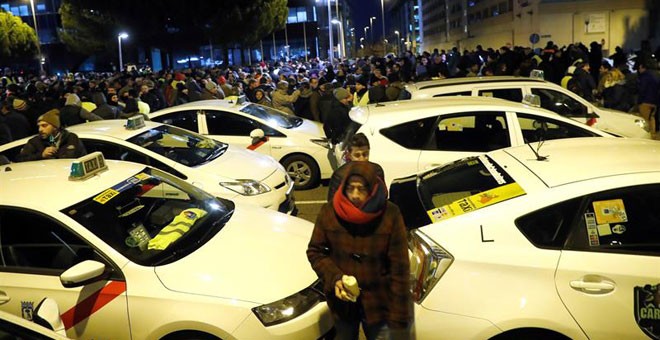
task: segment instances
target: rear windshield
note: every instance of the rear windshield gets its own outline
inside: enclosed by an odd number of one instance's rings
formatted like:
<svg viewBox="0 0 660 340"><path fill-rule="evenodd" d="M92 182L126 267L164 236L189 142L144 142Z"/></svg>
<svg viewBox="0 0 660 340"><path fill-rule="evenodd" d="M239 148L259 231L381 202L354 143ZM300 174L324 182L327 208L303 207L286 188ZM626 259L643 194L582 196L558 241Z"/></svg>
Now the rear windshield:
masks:
<svg viewBox="0 0 660 340"><path fill-rule="evenodd" d="M487 156L481 156L466 158L432 170L421 175L418 187L420 198L425 209L433 222L449 218L473 211L524 194L523 189L498 165Z"/></svg>
<svg viewBox="0 0 660 340"><path fill-rule="evenodd" d="M303 122L302 118L290 115L272 108L256 104L247 104L240 109L241 112L246 113L270 123L275 126L280 126L278 127L289 129L300 126Z"/></svg>

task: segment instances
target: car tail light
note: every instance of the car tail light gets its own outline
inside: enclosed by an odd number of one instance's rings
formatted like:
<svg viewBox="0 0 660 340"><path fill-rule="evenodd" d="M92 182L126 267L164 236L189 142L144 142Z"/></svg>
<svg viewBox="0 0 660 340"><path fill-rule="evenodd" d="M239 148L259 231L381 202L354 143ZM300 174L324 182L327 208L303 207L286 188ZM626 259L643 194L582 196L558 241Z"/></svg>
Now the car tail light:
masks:
<svg viewBox="0 0 660 340"><path fill-rule="evenodd" d="M408 244L411 272L411 288L414 300L419 303L424 299L446 271L453 261L453 257L444 249L419 230L414 230L410 232Z"/></svg>

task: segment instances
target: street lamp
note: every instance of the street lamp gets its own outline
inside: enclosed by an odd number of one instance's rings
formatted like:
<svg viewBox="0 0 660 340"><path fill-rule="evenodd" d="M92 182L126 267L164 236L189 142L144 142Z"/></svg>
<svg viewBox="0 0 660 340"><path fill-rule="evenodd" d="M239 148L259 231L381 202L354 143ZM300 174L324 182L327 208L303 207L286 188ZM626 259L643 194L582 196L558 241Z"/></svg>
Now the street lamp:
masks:
<svg viewBox="0 0 660 340"><path fill-rule="evenodd" d="M342 54L342 58L346 56L344 36L343 26L342 22L336 19L332 19L331 21L334 25L335 24L339 25L340 41Z"/></svg>
<svg viewBox="0 0 660 340"><path fill-rule="evenodd" d="M43 73L44 71L44 64L43 66L44 61L41 52L39 35L38 31L38 27L36 17L35 7L34 4L34 0L30 0L34 26L35 32L37 39L37 46L39 62L40 72Z"/></svg>
<svg viewBox="0 0 660 340"><path fill-rule="evenodd" d="M374 42L373 35L373 21L374 19L375 21L376 17L370 17L370 26L369 26L371 30L371 40L372 44Z"/></svg>
<svg viewBox="0 0 660 340"><path fill-rule="evenodd" d="M400 53L400 40L401 40L400 36L400 32L397 30L394 31L394 32L397 37L396 42L397 40L397 55L401 54Z"/></svg>
<svg viewBox="0 0 660 340"><path fill-rule="evenodd" d="M383 39L385 36L385 25L384 8L384 0L381 0L381 7L382 25L382 33Z"/></svg>
<svg viewBox="0 0 660 340"><path fill-rule="evenodd" d="M364 29L364 36L366 39L367 35L367 31L370 27L369 26L365 26Z"/></svg>
<svg viewBox="0 0 660 340"><path fill-rule="evenodd" d="M119 70L120 72L123 71L122 49L122 43L121 45L122 40L127 38L130 36L126 33L124 31L117 36L118 42L119 63Z"/></svg>

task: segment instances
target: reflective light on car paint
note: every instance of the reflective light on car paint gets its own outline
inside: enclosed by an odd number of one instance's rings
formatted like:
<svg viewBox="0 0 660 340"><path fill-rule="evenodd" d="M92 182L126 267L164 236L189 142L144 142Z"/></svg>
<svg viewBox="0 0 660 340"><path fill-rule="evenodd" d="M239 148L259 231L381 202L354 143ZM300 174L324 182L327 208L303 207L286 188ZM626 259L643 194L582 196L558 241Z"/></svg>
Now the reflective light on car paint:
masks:
<svg viewBox="0 0 660 340"><path fill-rule="evenodd" d="M211 209L215 210L219 210L220 208L219 204L218 204L214 202L208 205Z"/></svg>
<svg viewBox="0 0 660 340"><path fill-rule="evenodd" d="M286 316L290 316L293 315L294 311L294 308L292 307L290 307L286 309L281 311L282 315Z"/></svg>
<svg viewBox="0 0 660 340"><path fill-rule="evenodd" d="M526 297L521 297L520 302L520 309L524 309L526 307L527 301Z"/></svg>
<svg viewBox="0 0 660 340"><path fill-rule="evenodd" d="M211 282L213 281L213 277L212 276L207 274L202 274L204 275L200 275L199 278L202 281L207 282Z"/></svg>

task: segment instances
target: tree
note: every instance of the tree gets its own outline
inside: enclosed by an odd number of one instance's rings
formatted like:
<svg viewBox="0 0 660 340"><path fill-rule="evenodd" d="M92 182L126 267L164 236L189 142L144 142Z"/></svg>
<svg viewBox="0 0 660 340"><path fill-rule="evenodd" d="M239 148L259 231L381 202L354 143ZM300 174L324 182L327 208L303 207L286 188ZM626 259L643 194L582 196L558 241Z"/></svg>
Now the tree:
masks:
<svg viewBox="0 0 660 340"><path fill-rule="evenodd" d="M85 55L92 55L96 53L111 50L115 44L116 38L114 31L115 21L105 13L82 7L76 3L68 0L64 0L61 5L59 11L62 23L62 27L59 31L59 38L70 50Z"/></svg>
<svg viewBox="0 0 660 340"><path fill-rule="evenodd" d="M0 10L0 59L11 61L17 61L22 59L36 56L38 50L37 46L38 42L35 30L25 23L18 17L14 16L10 13Z"/></svg>

